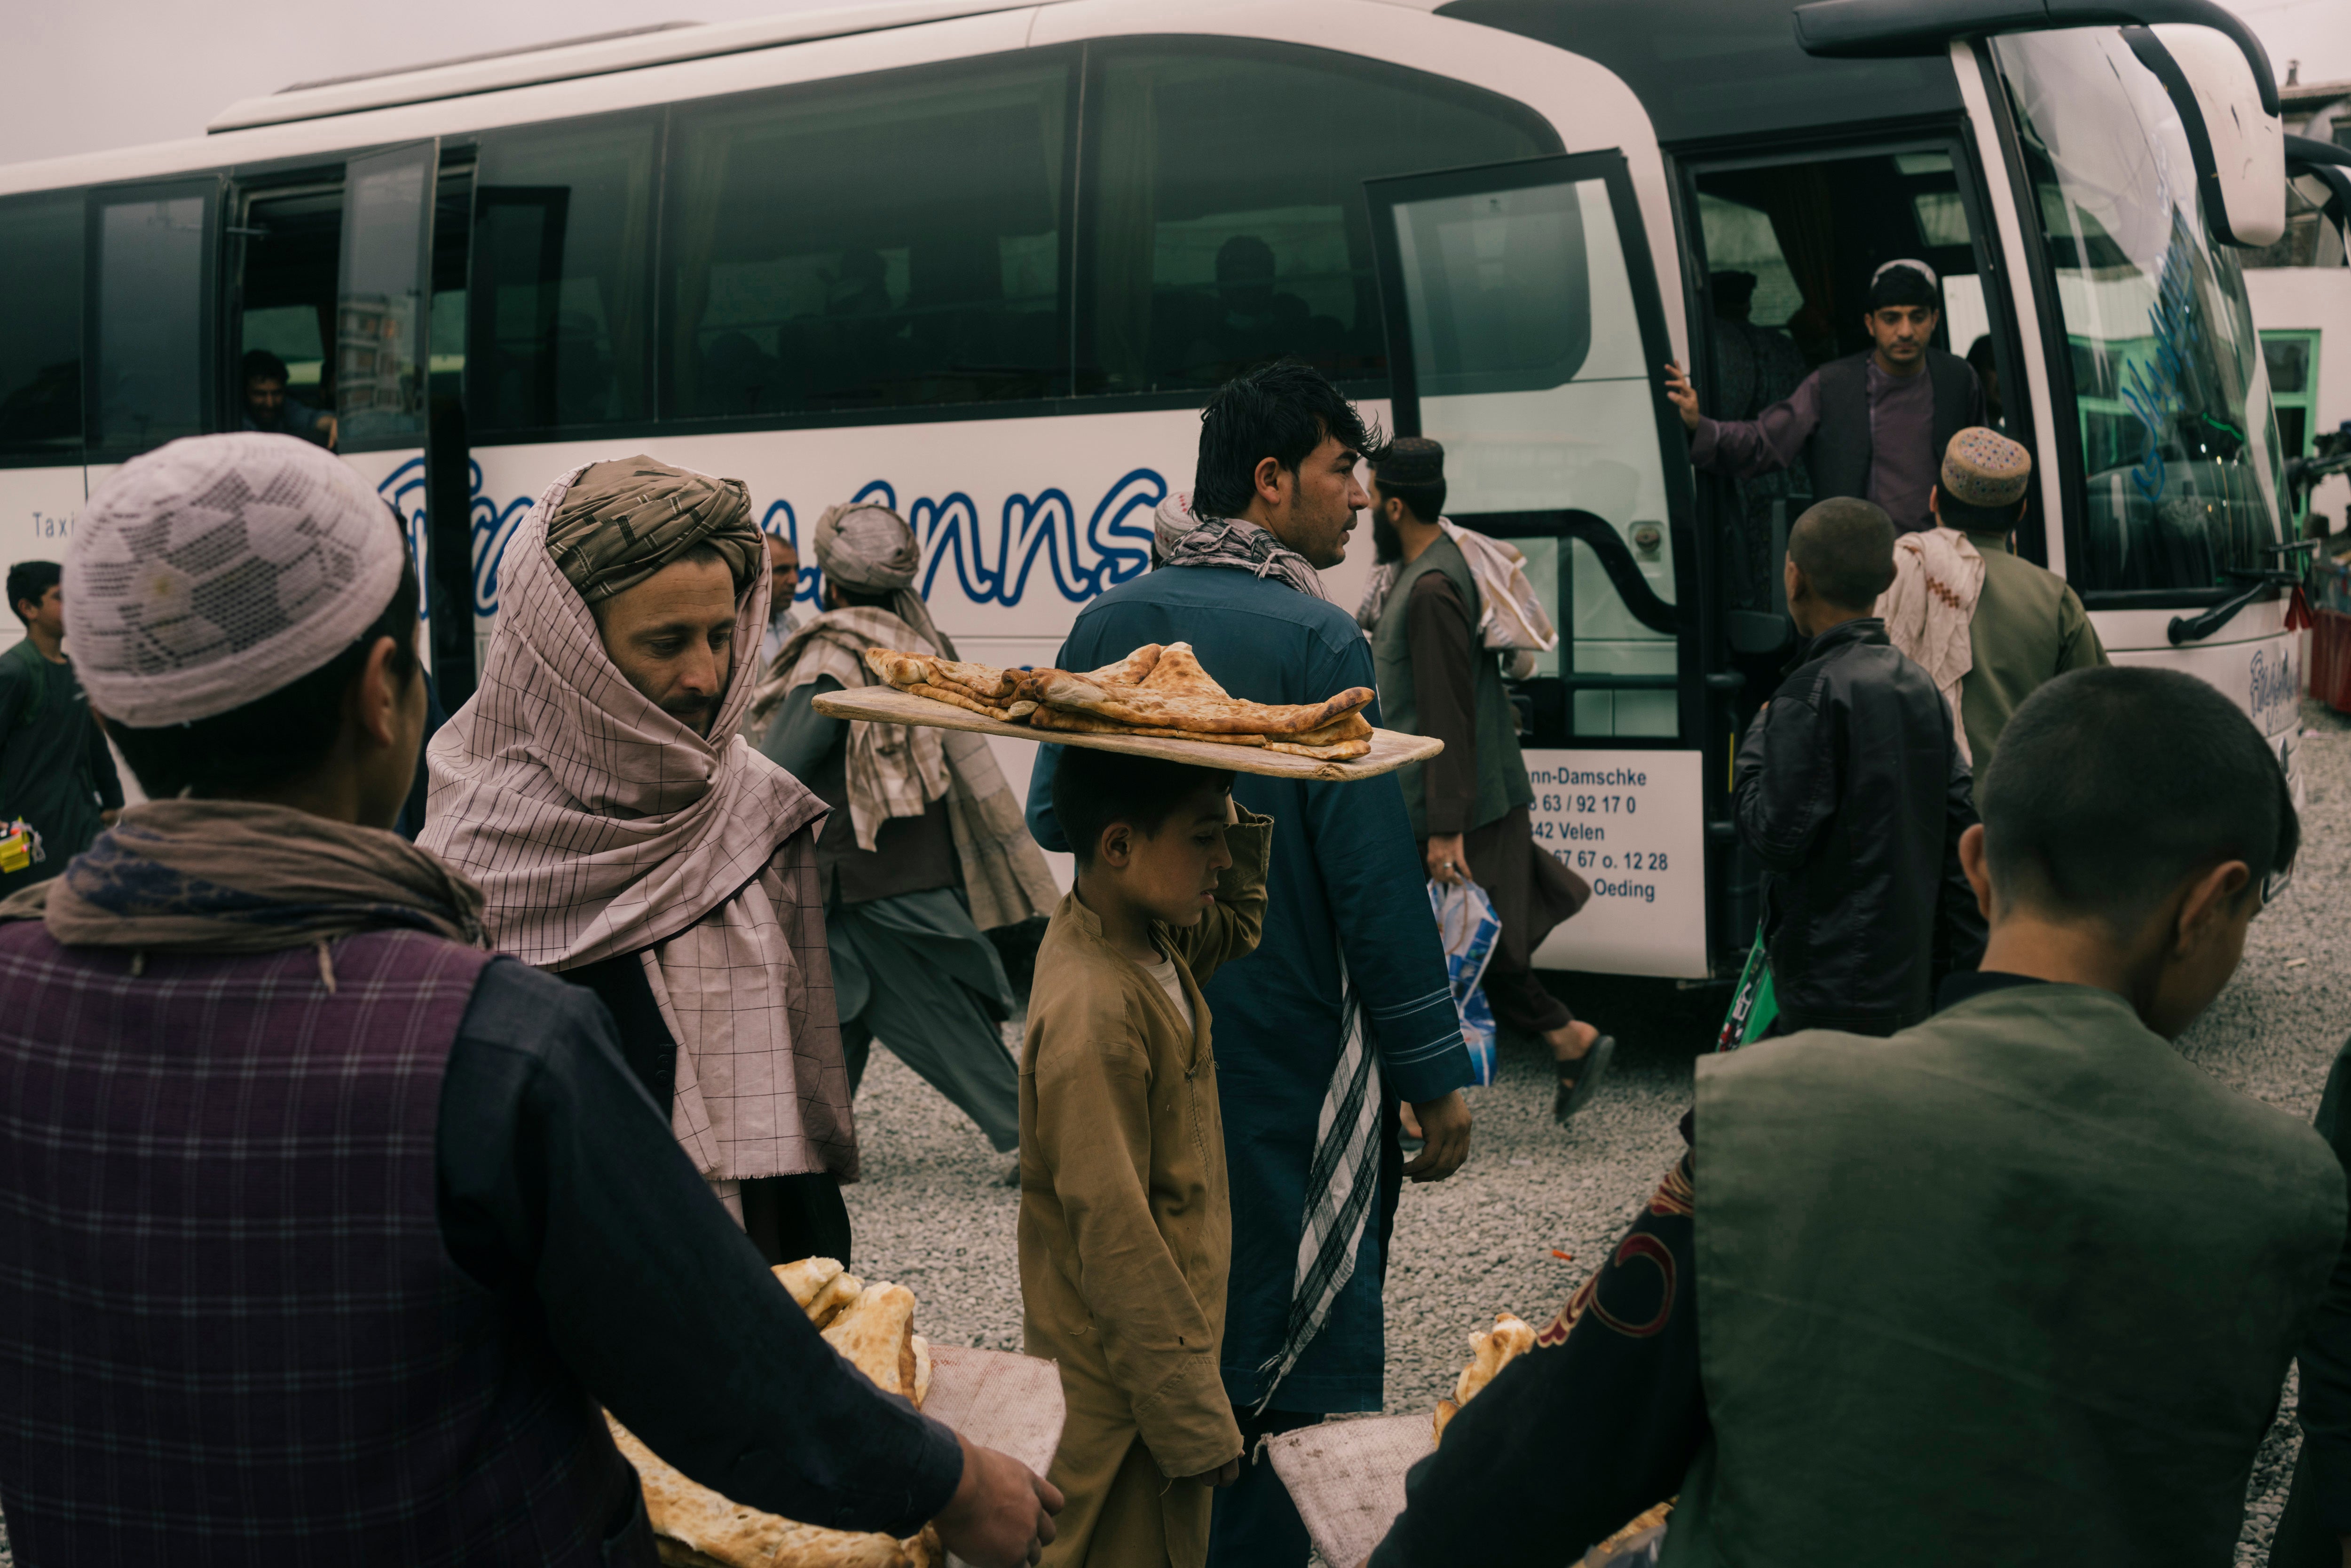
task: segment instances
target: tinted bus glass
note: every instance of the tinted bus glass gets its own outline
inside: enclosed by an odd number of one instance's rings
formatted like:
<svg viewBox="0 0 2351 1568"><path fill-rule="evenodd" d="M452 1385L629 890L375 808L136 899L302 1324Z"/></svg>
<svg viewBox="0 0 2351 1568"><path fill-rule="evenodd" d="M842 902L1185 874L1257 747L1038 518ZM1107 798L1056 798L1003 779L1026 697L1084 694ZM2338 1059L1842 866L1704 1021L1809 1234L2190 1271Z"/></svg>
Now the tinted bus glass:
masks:
<svg viewBox="0 0 2351 1568"><path fill-rule="evenodd" d="M2276 485L2281 455L2253 326L2237 259L2210 241L2188 140L2166 90L2114 29L2084 29L1995 38L1994 53L2006 80L2071 356L2086 491L2083 559L2067 563L2070 579L2085 590L2210 589L2221 584L2223 568L2261 566L2260 547L2276 540Z"/></svg>
<svg viewBox="0 0 2351 1568"><path fill-rule="evenodd" d="M652 238L659 121L651 116L548 125L485 136L479 151L466 371L467 414L475 437L636 421L650 416Z"/></svg>
<svg viewBox="0 0 2351 1568"><path fill-rule="evenodd" d="M80 337L84 232L84 195L76 192L0 204L0 232L8 236L0 248L0 459L79 463L82 413Z"/></svg>
<svg viewBox="0 0 2351 1568"><path fill-rule="evenodd" d="M671 312L667 416L686 419L1041 398L1066 391L1068 311L1062 297L1062 208L1072 70L1069 57L981 61L800 89L678 111L673 123L665 295Z"/></svg>
<svg viewBox="0 0 2351 1568"><path fill-rule="evenodd" d="M206 302L212 280L208 230L217 186L206 182L98 197L87 242L93 244L97 314L89 410L95 415L89 444L127 456L202 431L211 362L206 341Z"/></svg>
<svg viewBox="0 0 2351 1568"><path fill-rule="evenodd" d="M1384 351L1363 182L1368 178L1520 159L1560 150L1550 126L1520 105L1429 76L1307 48L1186 43L1108 48L1087 99L1086 252L1081 298L1088 340L1078 374L1080 392L1129 392L1212 388L1254 362L1295 354L1334 378L1359 382L1385 375Z"/></svg>

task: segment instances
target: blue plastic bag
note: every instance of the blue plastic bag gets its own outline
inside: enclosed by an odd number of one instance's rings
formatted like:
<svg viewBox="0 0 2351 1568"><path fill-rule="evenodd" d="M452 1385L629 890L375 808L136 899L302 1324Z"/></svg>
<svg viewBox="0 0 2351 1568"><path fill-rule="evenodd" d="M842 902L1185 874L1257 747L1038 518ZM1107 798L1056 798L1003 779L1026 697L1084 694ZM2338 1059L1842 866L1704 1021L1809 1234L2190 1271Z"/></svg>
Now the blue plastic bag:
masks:
<svg viewBox="0 0 2351 1568"><path fill-rule="evenodd" d="M1453 884L1433 879L1427 883L1430 902L1439 927L1454 1002L1472 1062L1475 1085L1483 1086L1492 1082L1496 1065L1496 1023L1480 983L1499 938L1499 923L1488 894L1474 883Z"/></svg>

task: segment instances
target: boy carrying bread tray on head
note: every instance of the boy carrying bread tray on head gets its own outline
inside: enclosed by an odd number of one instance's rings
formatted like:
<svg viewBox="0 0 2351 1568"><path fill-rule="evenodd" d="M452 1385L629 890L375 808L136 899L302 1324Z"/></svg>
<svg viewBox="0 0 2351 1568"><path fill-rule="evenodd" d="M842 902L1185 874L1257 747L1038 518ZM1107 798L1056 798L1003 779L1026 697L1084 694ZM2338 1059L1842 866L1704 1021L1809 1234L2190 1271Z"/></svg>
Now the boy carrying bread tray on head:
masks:
<svg viewBox="0 0 2351 1568"><path fill-rule="evenodd" d="M1068 1415L1050 1478L1069 1497L1047 1564L1197 1568L1207 1561L1213 1488L1234 1479L1243 1444L1218 1370L1232 1235L1221 1120L1202 978L1257 946L1262 926L1272 820L1237 810L1228 791L1231 774L1139 756L1071 746L1061 753L1053 800L1077 859L1076 885L1053 914L1040 951L1020 1065L1020 1263L1026 1352L1059 1363Z"/></svg>

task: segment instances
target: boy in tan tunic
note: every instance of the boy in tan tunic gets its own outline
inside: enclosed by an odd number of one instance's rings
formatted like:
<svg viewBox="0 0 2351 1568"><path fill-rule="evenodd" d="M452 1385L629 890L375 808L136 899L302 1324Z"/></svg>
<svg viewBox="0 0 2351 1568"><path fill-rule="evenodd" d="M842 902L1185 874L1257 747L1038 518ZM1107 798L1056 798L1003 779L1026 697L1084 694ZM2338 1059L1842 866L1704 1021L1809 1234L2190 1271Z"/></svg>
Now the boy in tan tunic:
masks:
<svg viewBox="0 0 2351 1568"><path fill-rule="evenodd" d="M1053 802L1078 859L1077 884L1054 913L1040 952L1020 1067L1020 1262L1026 1351L1059 1363L1068 1414L1051 1479L1069 1498L1047 1564L1197 1568L1207 1561L1213 1489L1235 1479L1243 1443L1218 1371L1232 1236L1222 1129L1202 978L1256 947L1263 922L1271 819L1236 811L1228 791L1231 775L1074 746L1061 753Z"/></svg>

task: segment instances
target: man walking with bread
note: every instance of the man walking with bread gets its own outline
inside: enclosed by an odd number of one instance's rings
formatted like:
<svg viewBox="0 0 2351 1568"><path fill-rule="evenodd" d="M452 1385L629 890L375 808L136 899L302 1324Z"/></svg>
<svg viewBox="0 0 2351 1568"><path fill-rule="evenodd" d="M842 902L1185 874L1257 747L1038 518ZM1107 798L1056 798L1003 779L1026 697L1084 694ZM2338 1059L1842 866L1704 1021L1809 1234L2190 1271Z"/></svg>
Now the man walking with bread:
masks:
<svg viewBox="0 0 2351 1568"><path fill-rule="evenodd" d="M720 1207L622 1058L611 1018L593 995L485 947L479 888L387 830L411 789L425 711L413 569L373 491L331 455L283 434L190 437L132 460L89 497L63 568L78 674L150 798L50 879L0 904L0 1510L21 1563L218 1562L272 1568L543 1564L653 1568L657 1552L636 1473L614 1446L605 1410L680 1470L743 1505L831 1528L912 1535L930 1520L950 1550L994 1568L1034 1561L1061 1499L1050 1484L883 1393L831 1349ZM196 622L238 627L238 638L188 634Z"/></svg>
<svg viewBox="0 0 2351 1568"><path fill-rule="evenodd" d="M1400 790L1386 778L1340 785L1240 774L1232 789L1240 808L1274 820L1264 936L1255 954L1220 970L1203 989L1217 1020L1217 1067L1229 1164L1234 1245L1220 1370L1248 1448L1260 1434L1310 1425L1328 1414L1381 1409L1384 1357L1381 1300L1387 1236L1403 1179L1443 1180L1467 1157L1470 1118L1459 1090L1472 1081L1435 925L1418 895L1422 867ZM1311 368L1280 361L1243 374L1218 391L1205 408L1194 494L1165 500L1155 521L1161 568L1104 594L1081 613L1057 663L1067 670L1095 670L1147 643L1190 643L1208 676L1242 700L1290 706L1374 685L1372 653L1350 614L1324 597L1317 570L1340 563L1365 496L1354 470L1376 444L1353 408ZM1311 1549L1304 1526L1269 1464L1253 1458L1217 1500L1209 1563L1302 1568ZM1051 805L1056 753L1043 747L1031 780L1029 821L1045 848L1066 847ZM1397 1101L1415 1104L1426 1146L1405 1166L1395 1133Z"/></svg>
<svg viewBox="0 0 2351 1568"><path fill-rule="evenodd" d="M972 1120L999 1155L1019 1145L1019 1075L999 1028L1017 1005L1000 958L983 931L1051 913L1058 892L984 737L970 733L829 717L813 707L817 695L875 684L863 654L872 648L956 657L953 643L935 626L916 589L922 558L913 529L890 507L855 502L828 509L811 533L826 610L791 635L764 674L750 716L766 757L813 789L831 811L816 842L816 862L850 1088L854 1093L876 1038Z"/></svg>

